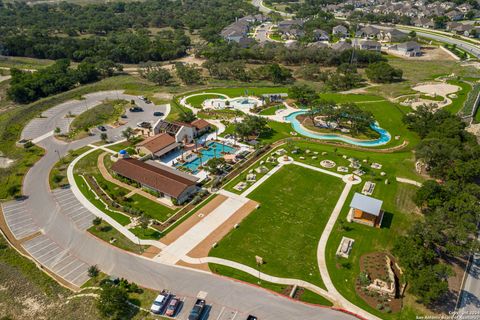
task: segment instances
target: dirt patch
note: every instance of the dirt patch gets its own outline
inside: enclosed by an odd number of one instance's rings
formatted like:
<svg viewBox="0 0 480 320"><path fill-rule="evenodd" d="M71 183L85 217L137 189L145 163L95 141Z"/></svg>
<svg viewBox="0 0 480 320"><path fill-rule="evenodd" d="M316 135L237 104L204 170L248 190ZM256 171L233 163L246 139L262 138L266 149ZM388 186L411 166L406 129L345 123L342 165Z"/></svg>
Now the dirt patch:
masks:
<svg viewBox="0 0 480 320"><path fill-rule="evenodd" d="M455 59L449 54L442 49L438 47L422 47L422 54L421 56L413 57L408 57L394 50L387 50L387 53L394 56L400 57L406 60L423 61L433 61L446 60L455 61Z"/></svg>
<svg viewBox="0 0 480 320"><path fill-rule="evenodd" d="M386 253L376 252L363 255L360 259L360 274L357 279L355 289L358 295L373 308L375 308L384 312L397 312L401 310L402 306L402 300L403 288L401 280L402 276L401 270L397 266L393 257ZM394 275L395 291L392 296L385 294L381 294L371 289L367 289L367 286L371 285L376 279L378 279L388 284L392 283L389 275L390 265ZM392 262L388 267L388 261Z"/></svg>
<svg viewBox="0 0 480 320"><path fill-rule="evenodd" d="M233 229L235 225L239 223L253 211L257 208L258 204L257 202L250 200L237 210L228 220L215 230L206 238L201 242L193 249L187 255L193 258L200 258L208 256L208 254L213 244L219 241L229 233Z"/></svg>
<svg viewBox="0 0 480 320"><path fill-rule="evenodd" d="M161 252L161 249L158 248L154 246L150 246L143 252L142 256L148 257L149 258L153 258Z"/></svg>
<svg viewBox="0 0 480 320"><path fill-rule="evenodd" d="M14 160L6 157L0 156L0 168L4 169L10 167L14 162Z"/></svg>
<svg viewBox="0 0 480 320"><path fill-rule="evenodd" d="M446 83L439 83L441 82L437 83L424 84L413 87L413 91L414 90L427 94L434 95L438 95L444 97L445 97L450 94L458 91L461 89L459 86L453 85Z"/></svg>
<svg viewBox="0 0 480 320"><path fill-rule="evenodd" d="M214 210L222 203L228 198L223 195L218 195L197 212L191 216L164 237L160 241L166 245L171 244L186 232Z"/></svg>
<svg viewBox="0 0 480 320"><path fill-rule="evenodd" d="M172 100L173 98L173 94L167 93L156 93L152 96L155 98L162 100Z"/></svg>

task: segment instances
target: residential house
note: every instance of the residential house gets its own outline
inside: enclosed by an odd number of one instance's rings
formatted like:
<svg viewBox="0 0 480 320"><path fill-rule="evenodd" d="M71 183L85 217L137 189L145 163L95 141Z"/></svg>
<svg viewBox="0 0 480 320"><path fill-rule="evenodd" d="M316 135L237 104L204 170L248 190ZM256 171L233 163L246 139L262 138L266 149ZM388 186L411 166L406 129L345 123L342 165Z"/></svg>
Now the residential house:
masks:
<svg viewBox="0 0 480 320"><path fill-rule="evenodd" d="M450 30L459 35L463 35L469 37L471 33L474 28L474 26L467 24L460 24L452 30Z"/></svg>
<svg viewBox="0 0 480 320"><path fill-rule="evenodd" d="M360 38L372 39L376 39L380 33L380 30L372 26L369 25L359 30L355 33L355 37Z"/></svg>
<svg viewBox="0 0 480 320"><path fill-rule="evenodd" d="M318 29L316 29L312 31L314 41L328 41L330 38L328 32L327 32L324 30Z"/></svg>
<svg viewBox="0 0 480 320"><path fill-rule="evenodd" d="M227 41L240 42L241 39L244 38L248 37L249 27L249 22L247 21L236 21L223 29L221 32L221 36Z"/></svg>
<svg viewBox="0 0 480 320"><path fill-rule="evenodd" d="M336 51L343 51L352 49L352 47L351 43L344 41L340 41L331 45L331 48Z"/></svg>
<svg viewBox="0 0 480 320"><path fill-rule="evenodd" d="M142 141L136 145L136 151L141 155L149 156L151 158L159 158L169 153L178 149L180 145L175 139L175 138L167 133L160 133L160 134L149 137Z"/></svg>
<svg viewBox="0 0 480 320"><path fill-rule="evenodd" d="M472 5L468 3L464 3L456 7L461 13L465 14L473 9Z"/></svg>
<svg viewBox="0 0 480 320"><path fill-rule="evenodd" d="M383 201L364 195L360 193L355 193L352 200L350 204L350 210L347 218L349 222L354 222L362 224L373 227L377 227L380 228L383 220L384 213L382 209Z"/></svg>
<svg viewBox="0 0 480 320"><path fill-rule="evenodd" d="M197 178L192 176L188 176L184 173L162 165L154 165L131 158L122 158L113 163L112 170L115 174L139 183L143 187L159 194L159 196L180 204L188 200L193 194L197 192L198 188L196 184Z"/></svg>
<svg viewBox="0 0 480 320"><path fill-rule="evenodd" d="M420 44L415 41L409 41L401 43L400 43L395 46L397 51L402 54L409 57L420 56L422 53Z"/></svg>
<svg viewBox="0 0 480 320"><path fill-rule="evenodd" d="M461 12L457 10L453 10L448 12L444 15L447 17L452 21L458 21L463 19L464 18L464 14Z"/></svg>
<svg viewBox="0 0 480 320"><path fill-rule="evenodd" d="M427 18L423 17L425 18L419 18L413 21L413 24L418 27L427 28L434 28L434 23L432 19Z"/></svg>
<svg viewBox="0 0 480 320"><path fill-rule="evenodd" d="M358 40L354 42L354 47L358 49L363 50L373 51L380 52L381 50L381 45L379 42L372 40L362 40L358 41Z"/></svg>
<svg viewBox="0 0 480 320"><path fill-rule="evenodd" d="M381 30L378 36L378 37L380 41L389 42L400 42L404 41L408 38L407 34L397 29L388 29L386 30Z"/></svg>
<svg viewBox="0 0 480 320"><path fill-rule="evenodd" d="M348 29L343 25L338 25L332 28L332 34L337 37L344 38L348 37Z"/></svg>

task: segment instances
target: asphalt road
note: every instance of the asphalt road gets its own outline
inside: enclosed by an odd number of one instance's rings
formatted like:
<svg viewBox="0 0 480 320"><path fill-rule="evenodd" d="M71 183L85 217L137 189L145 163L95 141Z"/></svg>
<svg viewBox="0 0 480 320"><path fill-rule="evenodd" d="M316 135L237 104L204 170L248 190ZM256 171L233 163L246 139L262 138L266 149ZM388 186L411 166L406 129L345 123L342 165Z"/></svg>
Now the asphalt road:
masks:
<svg viewBox="0 0 480 320"><path fill-rule="evenodd" d="M200 291L208 292L207 301L216 307L239 311L243 314L255 314L261 319L284 320L299 319L307 320L314 319L356 319L353 316L327 308L316 307L290 300L253 286L215 275L179 267L163 265L146 258L120 250L100 240L78 227L68 216L56 202L55 198L48 185L49 172L61 156L71 149L75 149L99 139L96 135L68 144L61 142L50 136L37 143L46 150L46 154L30 169L25 178L22 192L28 197L25 202L27 209L44 234L69 254L90 265L98 265L101 270L109 274L125 278L142 286L158 290L166 288L181 296L193 298ZM78 108L80 102L72 101L50 110L48 121L43 122L41 129L34 128L37 133L48 132L54 129L70 109ZM138 104L145 108L145 112L127 114L131 126L141 120L154 120L153 110L165 111L165 107L144 104L136 98L120 94L119 98L136 99ZM116 128L108 128L107 134L113 140L122 138L120 132L129 124ZM97 104L103 99L117 97L118 92L96 93Z"/></svg>

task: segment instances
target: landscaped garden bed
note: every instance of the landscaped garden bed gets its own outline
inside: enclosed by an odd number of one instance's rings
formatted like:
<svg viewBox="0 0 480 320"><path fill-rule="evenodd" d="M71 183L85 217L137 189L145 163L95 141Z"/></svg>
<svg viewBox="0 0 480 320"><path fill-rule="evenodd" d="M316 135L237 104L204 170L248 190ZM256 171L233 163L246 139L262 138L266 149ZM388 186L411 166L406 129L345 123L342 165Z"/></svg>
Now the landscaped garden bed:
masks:
<svg viewBox="0 0 480 320"><path fill-rule="evenodd" d="M358 295L373 308L388 313L401 311L402 306L402 297L405 286L402 280L402 273L392 256L386 253L379 252L375 252L364 255L360 257L360 272L356 282L355 289Z"/></svg>

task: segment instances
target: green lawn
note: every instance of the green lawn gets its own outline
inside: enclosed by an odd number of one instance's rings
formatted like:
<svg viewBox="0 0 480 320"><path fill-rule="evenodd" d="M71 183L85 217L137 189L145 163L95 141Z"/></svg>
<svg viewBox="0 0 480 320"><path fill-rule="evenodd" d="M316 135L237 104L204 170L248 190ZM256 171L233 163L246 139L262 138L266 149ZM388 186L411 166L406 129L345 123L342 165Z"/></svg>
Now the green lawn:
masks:
<svg viewBox="0 0 480 320"><path fill-rule="evenodd" d="M105 124L112 123L118 119L125 111L128 102L123 100L115 100L111 101L107 101L89 109L79 115L75 116L70 126L70 130L74 132L85 131L95 126Z"/></svg>
<svg viewBox="0 0 480 320"><path fill-rule="evenodd" d="M140 227L135 227L128 230L130 231L139 238L144 239L149 239L156 240L160 239L162 235L159 231L151 229L151 228L144 229Z"/></svg>
<svg viewBox="0 0 480 320"><path fill-rule="evenodd" d="M283 168L250 194L249 198L253 199L261 204L260 208L249 215L241 224L239 228L232 231L220 241L218 246L210 251L210 255L236 261L256 268L255 259L256 255L263 257L266 263L261 267L261 271L274 276L302 279L324 288L323 282L320 276L316 256L316 250L320 236L344 185L339 179L331 176L293 165Z"/></svg>
<svg viewBox="0 0 480 320"><path fill-rule="evenodd" d="M452 103L444 108L446 110L454 114L457 114L463 107L468 96L468 94L472 89L471 85L465 82L456 80L449 80L448 83L450 84L460 86L461 90L455 93L458 97L454 99L451 99Z"/></svg>
<svg viewBox="0 0 480 320"><path fill-rule="evenodd" d="M420 216L409 211L412 205L404 206L398 206L399 203L411 202L410 198L416 187L408 185L402 185L392 181L389 185L378 184L373 196L384 201L383 208L385 212L383 227L379 229L352 223L346 223L346 218L349 209L348 205L355 191L359 192L363 184L358 185L353 188L350 194L328 241L326 250L327 264L330 276L337 290L346 298L355 304L384 319L413 319L417 313L411 305L406 304L400 313L392 314L386 314L368 306L355 292L355 282L360 272L359 260L362 255L367 253L381 251L381 252L390 250L395 239L412 225ZM351 253L348 259L336 257L335 253L343 235L355 240ZM340 221L345 221L346 228L342 228Z"/></svg>
<svg viewBox="0 0 480 320"><path fill-rule="evenodd" d="M84 196L94 205L100 210L105 213L111 217L119 223L124 226L131 222L130 218L120 213L105 209L105 205L104 205L89 188L87 184L83 178L77 174L75 174L74 177L77 185Z"/></svg>
<svg viewBox="0 0 480 320"><path fill-rule="evenodd" d="M144 250L149 246L142 246L134 243L106 222L102 220L102 223L98 226L93 226L88 229L88 233L89 232L106 242L110 242L113 239L117 239L111 244L124 250L140 254L144 252Z"/></svg>
<svg viewBox="0 0 480 320"><path fill-rule="evenodd" d="M67 169L70 163L77 157L90 149L90 147L86 146L79 149L70 151L59 161L55 164L50 173L49 182L52 190L68 183L67 174Z"/></svg>
<svg viewBox="0 0 480 320"><path fill-rule="evenodd" d="M169 208L163 205L146 198L140 195L136 194L128 198L132 201L125 202L130 206L132 206L141 210L147 215L154 219L155 219L161 222L165 221L173 215L174 215L176 211Z"/></svg>
<svg viewBox="0 0 480 320"><path fill-rule="evenodd" d="M216 94L203 94L205 95L200 95L191 97L186 100L186 104L187 103L196 108L201 108L204 101L208 99L222 98L224 97Z"/></svg>
<svg viewBox="0 0 480 320"><path fill-rule="evenodd" d="M286 107L282 105L278 105L276 106L272 106L262 110L259 114L262 115L275 115L278 109L279 110L286 109Z"/></svg>

